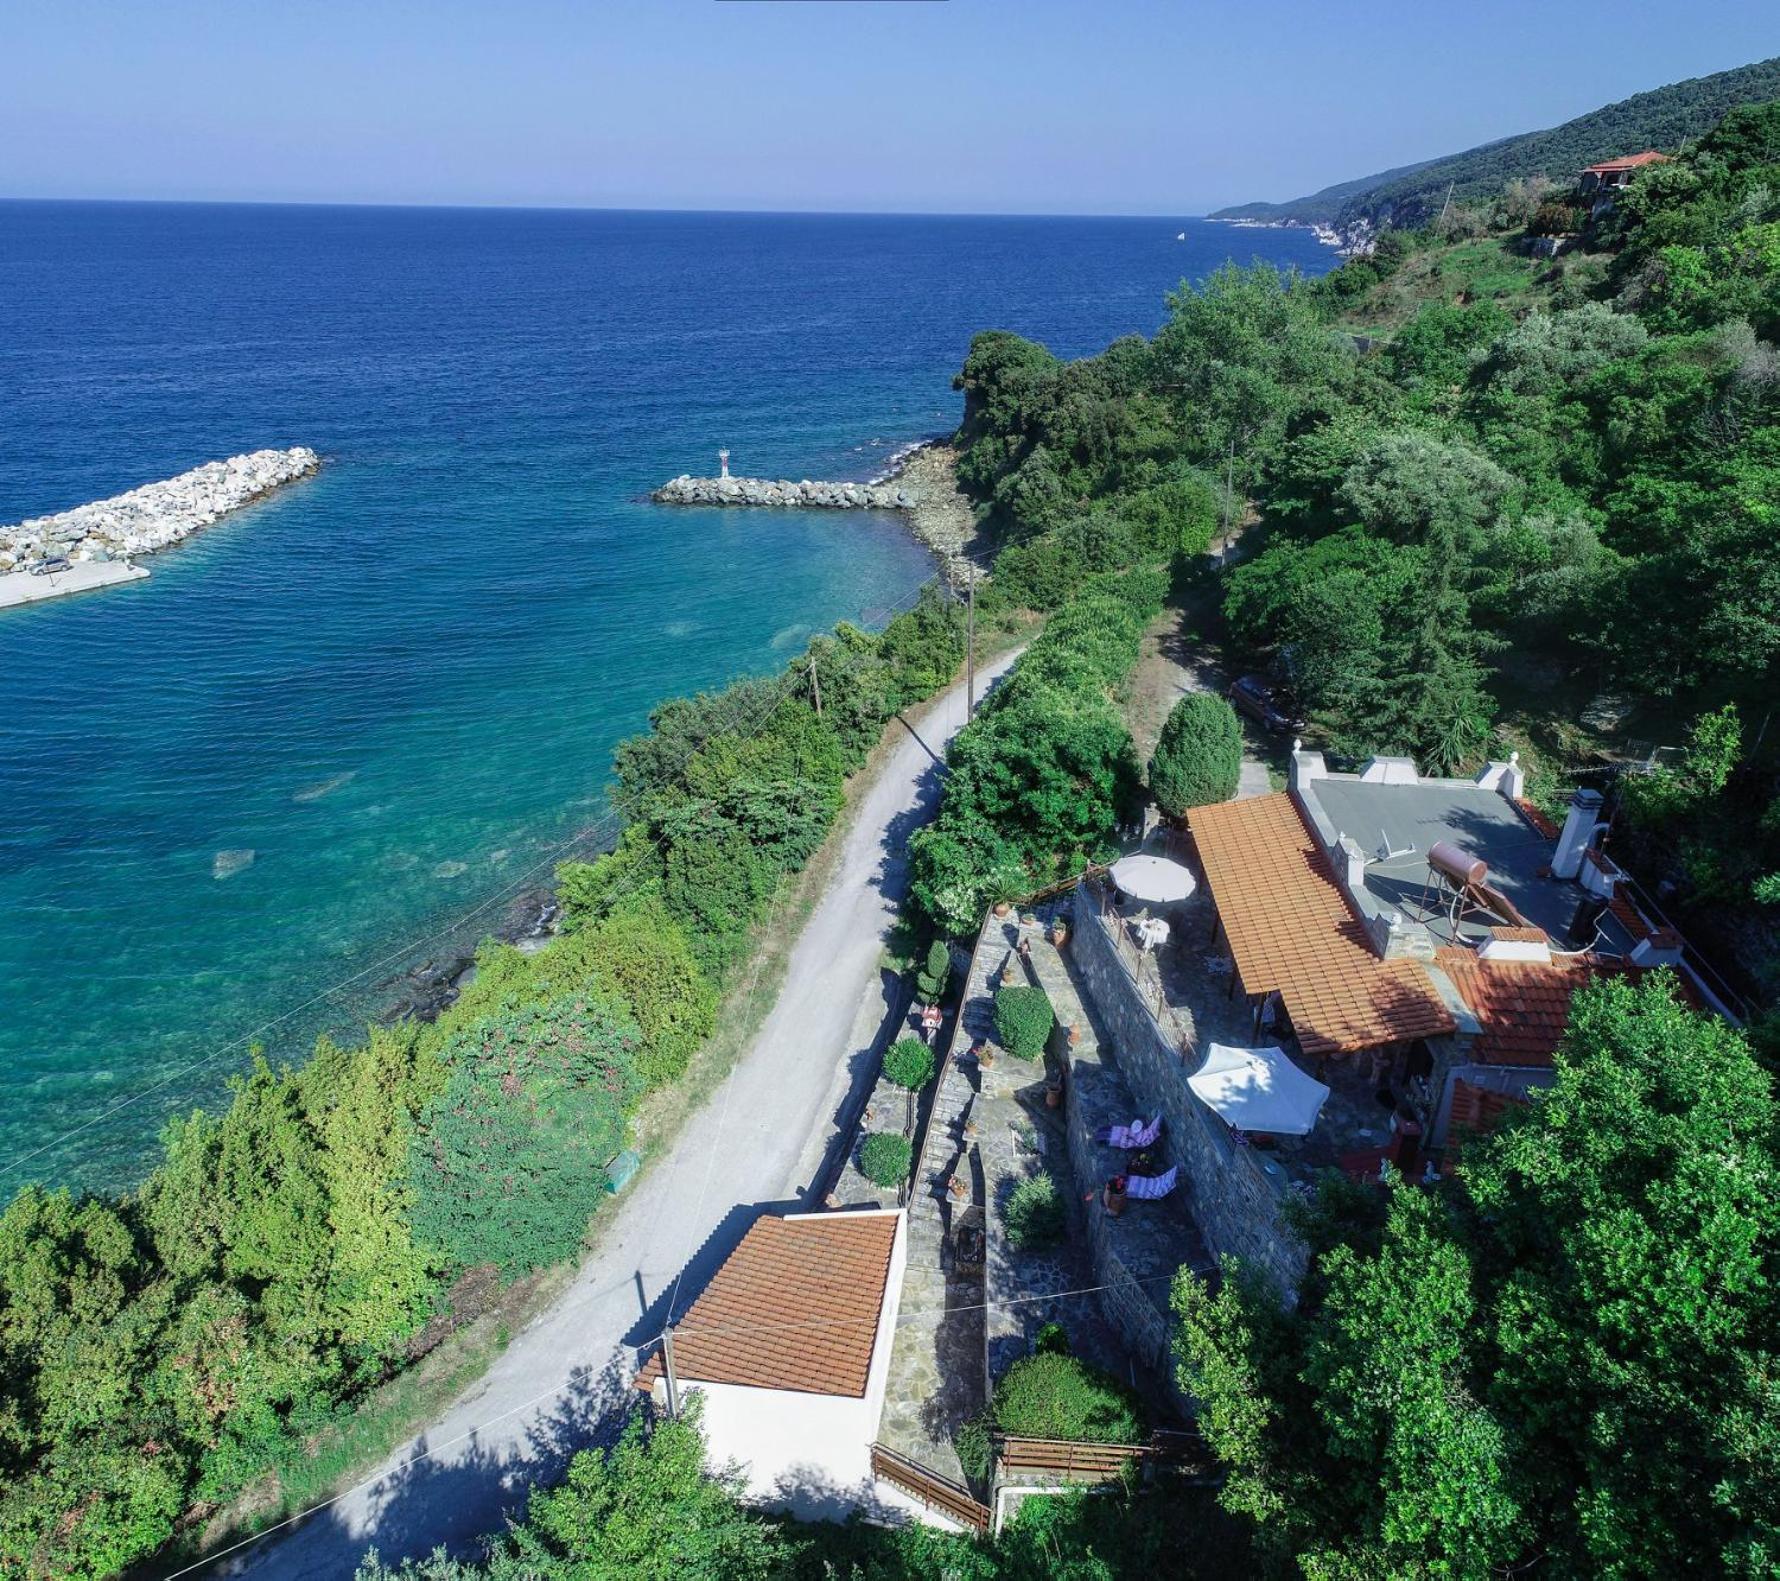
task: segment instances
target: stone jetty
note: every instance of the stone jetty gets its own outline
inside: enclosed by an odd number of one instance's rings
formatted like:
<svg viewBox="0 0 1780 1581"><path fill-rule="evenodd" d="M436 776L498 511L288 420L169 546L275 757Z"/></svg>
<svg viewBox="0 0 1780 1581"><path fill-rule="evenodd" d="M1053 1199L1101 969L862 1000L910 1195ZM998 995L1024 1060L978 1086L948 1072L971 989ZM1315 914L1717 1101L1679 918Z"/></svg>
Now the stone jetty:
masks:
<svg viewBox="0 0 1780 1581"><path fill-rule="evenodd" d="M149 484L108 499L0 528L0 574L26 574L42 566L118 561L155 552L177 542L228 513L317 470L320 464L317 452L304 446L285 450L267 449L205 464L167 481Z"/></svg>
<svg viewBox="0 0 1780 1581"><path fill-rule="evenodd" d="M657 503L685 505L807 507L839 509L916 509L918 496L893 481L873 483L772 480L726 476L697 478L683 474L652 492L651 499Z"/></svg>

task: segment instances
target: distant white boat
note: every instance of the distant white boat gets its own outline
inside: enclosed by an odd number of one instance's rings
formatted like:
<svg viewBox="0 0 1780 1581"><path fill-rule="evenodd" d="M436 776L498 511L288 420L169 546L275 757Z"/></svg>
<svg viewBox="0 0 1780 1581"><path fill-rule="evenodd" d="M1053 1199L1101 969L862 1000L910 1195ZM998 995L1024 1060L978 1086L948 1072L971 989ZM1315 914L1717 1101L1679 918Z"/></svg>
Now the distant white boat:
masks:
<svg viewBox="0 0 1780 1581"><path fill-rule="evenodd" d="M1176 241L1182 241L1186 240L1186 234L1184 231L1177 234Z"/></svg>

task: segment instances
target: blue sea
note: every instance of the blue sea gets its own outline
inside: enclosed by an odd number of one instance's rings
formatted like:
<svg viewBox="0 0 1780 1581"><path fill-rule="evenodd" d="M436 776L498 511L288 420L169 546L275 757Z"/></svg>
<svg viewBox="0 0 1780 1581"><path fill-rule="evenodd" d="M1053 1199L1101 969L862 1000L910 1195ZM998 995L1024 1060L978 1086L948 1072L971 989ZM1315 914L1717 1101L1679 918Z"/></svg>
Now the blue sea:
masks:
<svg viewBox="0 0 1780 1581"><path fill-rule="evenodd" d="M900 444L953 427L961 409L949 383L976 329L1009 327L1075 357L1163 321L1164 292L1236 255L1325 270L1333 258L1307 234L1164 220L866 217L0 202L0 523L67 508L245 450L305 443L324 455L321 473L149 560L149 581L0 614L0 1198L25 1180L118 1187L139 1176L169 1115L221 1101L253 1042L295 1060L323 1029L346 1035L390 1002L401 973L472 941L601 821L611 750L662 698L778 667L817 629L895 607L933 571L894 515L665 509L643 497L670 475L712 472L721 445L741 475L869 477Z"/></svg>

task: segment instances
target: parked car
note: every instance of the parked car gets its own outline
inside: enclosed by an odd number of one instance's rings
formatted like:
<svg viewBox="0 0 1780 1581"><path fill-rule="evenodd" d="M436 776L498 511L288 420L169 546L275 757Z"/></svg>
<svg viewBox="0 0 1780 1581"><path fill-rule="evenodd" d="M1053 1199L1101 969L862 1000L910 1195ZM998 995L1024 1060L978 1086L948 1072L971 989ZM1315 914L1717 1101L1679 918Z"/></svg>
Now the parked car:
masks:
<svg viewBox="0 0 1780 1581"><path fill-rule="evenodd" d="M1230 687L1229 697L1234 707L1259 723L1267 731L1279 733L1302 731L1304 722L1297 716L1290 695L1283 688L1275 687L1259 676L1249 675L1240 678Z"/></svg>
<svg viewBox="0 0 1780 1581"><path fill-rule="evenodd" d="M65 557L54 557L39 562L30 568L33 575L49 575L71 570L71 562Z"/></svg>

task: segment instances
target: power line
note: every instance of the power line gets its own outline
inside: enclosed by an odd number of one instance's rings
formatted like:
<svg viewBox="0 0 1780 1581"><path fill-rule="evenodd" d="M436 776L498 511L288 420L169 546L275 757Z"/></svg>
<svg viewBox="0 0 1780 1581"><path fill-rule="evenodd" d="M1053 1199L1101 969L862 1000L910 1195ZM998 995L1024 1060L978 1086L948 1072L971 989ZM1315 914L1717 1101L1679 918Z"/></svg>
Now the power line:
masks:
<svg viewBox="0 0 1780 1581"><path fill-rule="evenodd" d="M564 853L595 838L610 840L626 826L623 817L609 812L600 823L548 848L544 857L450 924L420 935L267 1021L223 1043L204 1056L156 1080L151 1085L112 1104L83 1122L0 1165L0 1177L61 1146L170 1086L203 1069L393 963L413 956L427 945L455 935L484 912L517 894L533 877L554 866ZM662 777L656 788L684 769L694 754L716 736L733 733L747 737L757 733L788 694L780 690L766 698L766 706L749 730L731 731L741 711L739 704L729 718L689 745L677 764ZM933 578L928 578L897 602L883 608L888 616L913 606ZM634 877L613 888L612 895L625 893ZM664 832L653 844L659 853L669 836ZM595 836L605 823L612 827L609 835ZM782 672L775 680L785 683Z"/></svg>

